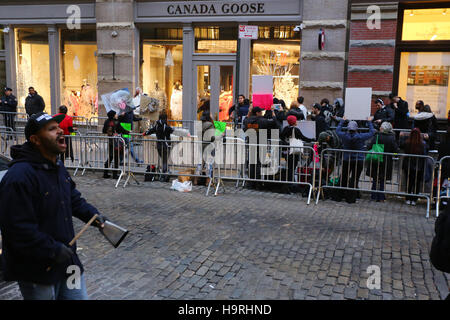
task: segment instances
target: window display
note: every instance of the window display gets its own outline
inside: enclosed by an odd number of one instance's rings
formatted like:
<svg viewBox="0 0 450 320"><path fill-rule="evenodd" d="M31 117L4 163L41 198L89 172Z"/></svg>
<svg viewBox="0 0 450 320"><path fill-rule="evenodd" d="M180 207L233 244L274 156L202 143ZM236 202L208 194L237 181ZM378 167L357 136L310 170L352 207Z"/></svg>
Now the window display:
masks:
<svg viewBox="0 0 450 320"><path fill-rule="evenodd" d="M206 28L194 28L195 38L195 53L236 53L237 49L237 36L238 32L236 27L210 27Z"/></svg>
<svg viewBox="0 0 450 320"><path fill-rule="evenodd" d="M143 48L142 81L144 93L155 99L159 100L160 110L164 110L168 113L169 119L178 120L182 120L182 65L183 45L171 42L170 44L163 41L149 41L149 43L144 43Z"/></svg>
<svg viewBox="0 0 450 320"><path fill-rule="evenodd" d="M425 104L430 105L431 109L437 118L446 118L448 110L450 110L450 90L449 81L450 59L450 52L401 52L401 58L399 80L399 95L409 102L409 106L414 106L417 100L423 100ZM417 111L414 107L410 107L410 113L414 115Z"/></svg>
<svg viewBox="0 0 450 320"><path fill-rule="evenodd" d="M51 113L50 69L49 60L48 28L20 28L15 30L17 42L16 48L17 66L17 96L19 106L24 106L26 98L28 94L28 88L33 87L40 96L44 99L46 112Z"/></svg>
<svg viewBox="0 0 450 320"><path fill-rule="evenodd" d="M450 40L450 8L438 8L436 9L414 9L404 10L403 20L402 39L404 41L419 40L435 41L442 40Z"/></svg>
<svg viewBox="0 0 450 320"><path fill-rule="evenodd" d="M86 30L61 30L62 47L61 66L61 86L62 92L61 99L63 104L67 106L69 116L80 116L88 118L98 115L97 66L96 52L97 50L95 30L84 29Z"/></svg>
<svg viewBox="0 0 450 320"><path fill-rule="evenodd" d="M300 41L291 41L287 43L285 41L282 45L278 44L263 42L262 43L254 42L252 50L252 54L251 75L272 75L274 80L274 89L273 93L276 98L284 100L287 106L288 105L297 98L299 87L299 74L300 66L299 62L300 56Z"/></svg>

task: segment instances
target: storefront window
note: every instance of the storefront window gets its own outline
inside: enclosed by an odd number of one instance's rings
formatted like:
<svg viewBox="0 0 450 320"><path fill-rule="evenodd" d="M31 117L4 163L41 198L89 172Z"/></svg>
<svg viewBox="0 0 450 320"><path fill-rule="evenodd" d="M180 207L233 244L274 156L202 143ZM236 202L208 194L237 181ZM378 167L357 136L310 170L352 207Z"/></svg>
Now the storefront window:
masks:
<svg viewBox="0 0 450 320"><path fill-rule="evenodd" d="M450 40L450 8L440 8L436 9L414 9L404 10L403 30L402 35L402 40L406 41L411 40Z"/></svg>
<svg viewBox="0 0 450 320"><path fill-rule="evenodd" d="M61 69L62 87L62 98L63 104L67 106L69 115L74 116L80 116L88 118L98 115L97 67L96 52L97 51L96 38L96 30L62 30L61 34L62 44L62 65Z"/></svg>
<svg viewBox="0 0 450 320"><path fill-rule="evenodd" d="M194 28L195 38L195 53L236 53L237 49L237 36L238 32L236 27L210 27L206 28Z"/></svg>
<svg viewBox="0 0 450 320"><path fill-rule="evenodd" d="M259 39L254 41L252 47L251 75L269 75L273 76L274 86L273 93L276 98L284 100L287 106L297 98L299 89L300 51L300 33L292 31L293 27L287 26L270 27L264 26L259 28Z"/></svg>
<svg viewBox="0 0 450 320"><path fill-rule="evenodd" d="M409 102L410 110L411 115L417 113L414 107L417 100L423 100L425 104L430 105L432 111L437 118L446 118L448 110L450 110L450 90L449 81L450 59L450 52L401 52L401 59L399 81L399 95Z"/></svg>
<svg viewBox="0 0 450 320"><path fill-rule="evenodd" d="M143 61L142 68L142 81L144 93L148 94L149 96L158 100L160 105L160 110L164 109L168 113L169 119L178 120L182 120L182 67L183 47L180 41L155 41L144 41L142 57ZM179 36L177 32L173 32L173 36ZM169 30L179 30L177 29L166 29Z"/></svg>
<svg viewBox="0 0 450 320"><path fill-rule="evenodd" d="M17 55L17 97L20 105L25 105L25 100L28 94L28 88L33 87L38 94L44 99L46 112L51 113L50 75L49 56L48 33L47 28L21 28L16 31L17 46L16 44Z"/></svg>

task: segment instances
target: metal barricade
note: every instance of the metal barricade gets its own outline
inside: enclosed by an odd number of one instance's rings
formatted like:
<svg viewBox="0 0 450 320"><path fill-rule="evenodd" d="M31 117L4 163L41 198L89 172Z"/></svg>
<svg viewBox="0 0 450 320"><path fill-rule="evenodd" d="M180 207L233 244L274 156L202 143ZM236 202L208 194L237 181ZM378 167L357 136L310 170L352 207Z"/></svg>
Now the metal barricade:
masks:
<svg viewBox="0 0 450 320"><path fill-rule="evenodd" d="M425 198L427 202L427 218L429 217L430 205L433 198L433 188L435 161L430 156L407 154L381 153L366 151L331 149L324 149L321 154L319 184L316 204L323 195L323 189L338 189L344 191L339 193L350 202L354 202L358 191L371 192L374 200L384 200L376 195L381 194L388 194L404 196L411 204L415 204L417 198ZM370 154L370 159L366 158Z"/></svg>
<svg viewBox="0 0 450 320"><path fill-rule="evenodd" d="M222 139L215 144L215 149L216 167L218 183L216 189L216 195L222 180L233 180L252 183L279 184L287 184L292 186L303 185L309 187L307 204L309 204L316 184L316 163L314 160L314 151L312 147L293 147L285 145L273 144L252 144L244 143L242 139L236 139L235 141L222 143Z"/></svg>
<svg viewBox="0 0 450 320"><path fill-rule="evenodd" d="M450 156L445 156L439 161L438 166L437 192L436 195L436 217L439 216L441 200L444 199L450 199L450 178L449 174L450 162ZM448 204L449 200L447 200L446 206L450 205ZM444 186L445 190L442 190ZM445 168L445 172L444 169L442 169Z"/></svg>
<svg viewBox="0 0 450 320"><path fill-rule="evenodd" d="M102 117L99 116L95 117L90 117L87 127L87 132L98 131L98 126L103 124L102 123L107 119L109 118L105 117Z"/></svg>
<svg viewBox="0 0 450 320"><path fill-rule="evenodd" d="M25 125L28 119L28 114L19 112L12 112L0 111L0 122L2 126L9 127L13 129L15 132L16 128L21 128L25 127Z"/></svg>
<svg viewBox="0 0 450 320"><path fill-rule="evenodd" d="M84 174L86 170L101 170L107 173L107 172L120 173L120 174L115 185L116 189L126 171L127 165L126 161L127 161L125 150L125 142L123 138L118 136L114 136L110 137L106 136L80 136L81 155L82 163L80 167L83 168L82 175ZM110 167L113 163L114 167Z"/></svg>
<svg viewBox="0 0 450 320"><path fill-rule="evenodd" d="M81 132L87 132L89 129L89 119L83 116L71 116L73 122L73 126L78 128L78 131Z"/></svg>
<svg viewBox="0 0 450 320"><path fill-rule="evenodd" d="M139 183L135 178L134 173L151 175L153 180L159 176L162 181L168 181L170 175L182 176L196 179L200 178L209 179L206 195L208 195L210 187L212 183L213 173L209 170L203 171L203 164L201 155L204 142L198 141L191 137L168 141L164 140L158 140L152 136L144 136L131 133L129 142L125 141L127 148L126 156L128 160L127 174L128 174L124 187L128 184L130 178L134 178L137 183Z"/></svg>

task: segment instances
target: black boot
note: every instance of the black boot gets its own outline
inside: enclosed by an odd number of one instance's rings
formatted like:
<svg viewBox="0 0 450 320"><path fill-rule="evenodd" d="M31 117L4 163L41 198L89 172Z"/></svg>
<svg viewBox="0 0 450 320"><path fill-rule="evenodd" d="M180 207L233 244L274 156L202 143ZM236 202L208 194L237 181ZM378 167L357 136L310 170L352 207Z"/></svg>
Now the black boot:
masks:
<svg viewBox="0 0 450 320"><path fill-rule="evenodd" d="M103 176L103 178L107 179L111 177L109 173L107 173L109 172L105 170Z"/></svg>

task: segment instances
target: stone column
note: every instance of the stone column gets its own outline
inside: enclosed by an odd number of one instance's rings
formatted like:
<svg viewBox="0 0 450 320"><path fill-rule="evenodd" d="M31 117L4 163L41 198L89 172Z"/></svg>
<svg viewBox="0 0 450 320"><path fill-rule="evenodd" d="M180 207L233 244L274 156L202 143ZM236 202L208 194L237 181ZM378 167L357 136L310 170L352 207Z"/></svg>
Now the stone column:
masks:
<svg viewBox="0 0 450 320"><path fill-rule="evenodd" d="M305 97L305 105L309 106L315 102L319 102L323 98L328 98L332 104L334 98L343 97L344 93L345 66L347 58L346 49L347 42L348 16L349 0L304 0L303 9L303 20L304 28L302 32L300 71L300 79L299 94ZM325 29L325 38L326 40L324 50L319 50L318 45L318 36L320 28Z"/></svg>
<svg viewBox="0 0 450 320"><path fill-rule="evenodd" d="M134 18L134 0L122 0L118 1L110 0L96 0L97 40L98 85L99 101L99 116L105 116L106 114L104 106L101 100L101 95L122 88L128 88L133 95L136 86L135 69L135 56L140 48L136 48ZM115 53L114 72L113 76L113 57L112 53Z"/></svg>
<svg viewBox="0 0 450 320"><path fill-rule="evenodd" d="M17 96L17 86L16 67L16 63L15 40L15 31L13 27L7 26L9 29L8 33L4 33L5 46L6 60L6 78L7 86L13 89L13 94ZM24 101L18 101L18 107L24 107Z"/></svg>
<svg viewBox="0 0 450 320"><path fill-rule="evenodd" d="M247 99L249 96L249 85L251 80L250 77L250 65L251 39L241 39L240 54L240 61L239 90L238 94L243 94Z"/></svg>
<svg viewBox="0 0 450 320"><path fill-rule="evenodd" d="M60 39L60 30L54 25L48 26L49 57L50 75L50 83L51 105L51 114L57 113L58 108L61 103L61 75L60 64L61 60Z"/></svg>
<svg viewBox="0 0 450 320"><path fill-rule="evenodd" d="M197 98L192 81L193 77L192 72L193 72L192 61L192 55L194 51L194 31L191 25L184 25L183 28L183 84L183 92L182 103L183 107L182 112L182 116L183 120L196 120L196 111L197 103L196 105Z"/></svg>

